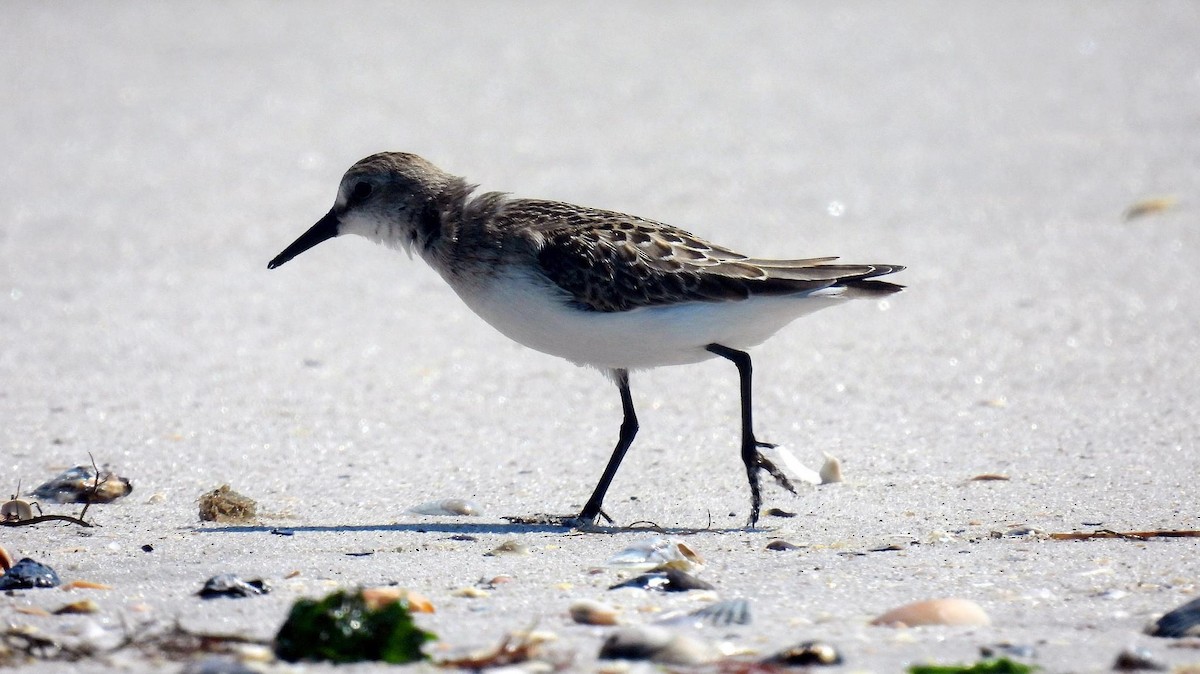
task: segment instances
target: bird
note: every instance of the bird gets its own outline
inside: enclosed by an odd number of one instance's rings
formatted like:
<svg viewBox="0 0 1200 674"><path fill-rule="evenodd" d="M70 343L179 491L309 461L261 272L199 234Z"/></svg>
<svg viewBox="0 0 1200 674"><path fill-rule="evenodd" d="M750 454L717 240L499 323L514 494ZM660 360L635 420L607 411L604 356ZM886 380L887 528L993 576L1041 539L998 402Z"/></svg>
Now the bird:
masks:
<svg viewBox="0 0 1200 674"><path fill-rule="evenodd" d="M526 347L604 372L618 388L623 416L616 445L594 491L578 514L557 519L560 524L582 529L596 527L599 517L612 521L602 509L604 497L639 428L630 388L630 373L655 367L691 364L713 358L730 360L738 372L741 420L740 454L750 488L749 528L757 526L762 503L759 473L764 470L782 487L796 493L789 477L759 450L776 446L759 440L753 430L751 349L799 317L856 298L880 298L901 290L903 286L874 278L905 269L893 264L839 264L836 257L769 259L749 257L670 225L637 216L551 200L518 198L499 191L480 192L477 185L443 170L416 154L384 151L359 160L342 176L332 208L267 264L273 270L326 240L350 233L424 259L472 311L503 334Z"/></svg>

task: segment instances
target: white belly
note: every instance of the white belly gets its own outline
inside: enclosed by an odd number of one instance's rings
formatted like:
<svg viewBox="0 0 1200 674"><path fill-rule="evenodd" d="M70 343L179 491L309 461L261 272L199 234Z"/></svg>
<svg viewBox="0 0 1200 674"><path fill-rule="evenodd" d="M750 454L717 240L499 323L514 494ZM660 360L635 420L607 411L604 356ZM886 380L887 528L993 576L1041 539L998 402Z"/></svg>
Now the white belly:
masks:
<svg viewBox="0 0 1200 674"><path fill-rule="evenodd" d="M559 292L529 274L509 273L481 287L452 286L470 308L506 336L530 348L574 362L603 369L641 369L698 362L714 356L704 348L712 342L740 350L756 346L796 318L844 301L837 289L804 296L762 296L738 301L716 302L693 302L677 305L641 308L622 312L583 311L570 307L555 293Z"/></svg>

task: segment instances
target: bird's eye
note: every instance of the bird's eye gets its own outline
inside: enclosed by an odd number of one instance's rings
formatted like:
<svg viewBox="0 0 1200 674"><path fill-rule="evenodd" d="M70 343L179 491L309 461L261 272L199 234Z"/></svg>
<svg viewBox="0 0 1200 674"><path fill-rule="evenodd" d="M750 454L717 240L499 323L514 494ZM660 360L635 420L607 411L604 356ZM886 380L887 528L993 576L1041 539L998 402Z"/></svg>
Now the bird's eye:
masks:
<svg viewBox="0 0 1200 674"><path fill-rule="evenodd" d="M357 203L362 201L369 197L373 190L373 187L371 183L364 181L360 181L355 184L349 196L349 203Z"/></svg>

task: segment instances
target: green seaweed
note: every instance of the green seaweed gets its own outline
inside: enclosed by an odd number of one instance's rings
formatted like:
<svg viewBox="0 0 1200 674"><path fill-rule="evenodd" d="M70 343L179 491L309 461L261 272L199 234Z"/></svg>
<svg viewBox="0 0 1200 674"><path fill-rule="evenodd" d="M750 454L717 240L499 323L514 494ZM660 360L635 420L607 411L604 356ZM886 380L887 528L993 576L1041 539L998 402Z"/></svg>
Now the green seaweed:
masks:
<svg viewBox="0 0 1200 674"><path fill-rule="evenodd" d="M910 674L1028 674L1034 671L1036 667L1004 658L981 661L971 665L913 665L908 670Z"/></svg>
<svg viewBox="0 0 1200 674"><path fill-rule="evenodd" d="M277 656L285 661L320 660L341 663L376 661L400 664L427 659L421 648L424 643L436 639L435 635L415 626L407 601L401 600L373 610L367 606L360 591L350 592L338 591L319 600L301 599L296 602L275 638L274 648Z"/></svg>

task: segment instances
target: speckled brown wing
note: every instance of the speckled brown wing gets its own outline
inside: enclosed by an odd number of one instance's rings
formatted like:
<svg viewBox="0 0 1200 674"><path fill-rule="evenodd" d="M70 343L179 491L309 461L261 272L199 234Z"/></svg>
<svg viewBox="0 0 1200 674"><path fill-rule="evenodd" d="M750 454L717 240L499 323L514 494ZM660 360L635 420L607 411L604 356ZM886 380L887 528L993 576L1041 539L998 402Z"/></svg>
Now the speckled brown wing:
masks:
<svg viewBox="0 0 1200 674"><path fill-rule="evenodd" d="M588 310L611 312L694 301L712 302L741 300L756 294L802 294L841 283L853 282L898 270L896 266L827 264L833 257L792 260L759 260L704 241L683 230L671 226L625 214L548 201L518 200L508 203L500 219L524 225L542 272L569 295L575 305ZM865 282L899 290L899 286L877 282Z"/></svg>

